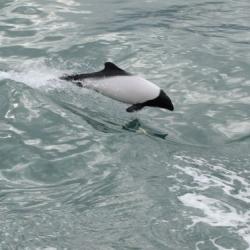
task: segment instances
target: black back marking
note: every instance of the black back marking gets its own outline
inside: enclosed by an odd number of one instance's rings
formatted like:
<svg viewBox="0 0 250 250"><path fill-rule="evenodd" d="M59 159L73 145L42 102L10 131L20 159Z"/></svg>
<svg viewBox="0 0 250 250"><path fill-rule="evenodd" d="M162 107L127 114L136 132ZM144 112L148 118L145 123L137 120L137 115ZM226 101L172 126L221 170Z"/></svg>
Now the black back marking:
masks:
<svg viewBox="0 0 250 250"><path fill-rule="evenodd" d="M121 76L127 76L131 75L131 74L120 68L113 63L111 62L106 62L105 65L104 69L100 71L91 73L81 74L70 75L61 77L60 79L70 81L79 81L84 80L90 78L100 78L104 77Z"/></svg>

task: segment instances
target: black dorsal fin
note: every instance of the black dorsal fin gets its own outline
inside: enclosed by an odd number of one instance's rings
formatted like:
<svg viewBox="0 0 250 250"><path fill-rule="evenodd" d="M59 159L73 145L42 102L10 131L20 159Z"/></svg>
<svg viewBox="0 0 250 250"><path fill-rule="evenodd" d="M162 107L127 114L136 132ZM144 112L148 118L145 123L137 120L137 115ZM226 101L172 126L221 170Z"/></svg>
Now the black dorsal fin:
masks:
<svg viewBox="0 0 250 250"><path fill-rule="evenodd" d="M105 66L104 70L107 71L125 71L123 70L114 64L115 63L109 62L107 62L104 64Z"/></svg>
<svg viewBox="0 0 250 250"><path fill-rule="evenodd" d="M131 75L131 74L120 68L113 63L111 62L107 62L103 65L105 65L105 67L103 71L101 72L103 72L105 76L127 76Z"/></svg>

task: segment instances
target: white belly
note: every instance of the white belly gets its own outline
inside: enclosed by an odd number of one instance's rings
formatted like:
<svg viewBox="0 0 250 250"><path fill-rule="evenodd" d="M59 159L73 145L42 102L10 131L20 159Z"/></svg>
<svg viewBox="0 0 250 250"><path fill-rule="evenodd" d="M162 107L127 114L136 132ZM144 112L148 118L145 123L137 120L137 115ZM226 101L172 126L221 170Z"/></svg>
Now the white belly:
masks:
<svg viewBox="0 0 250 250"><path fill-rule="evenodd" d="M160 92L160 88L156 85L138 76L114 76L110 77L98 79L82 84L85 86L92 89L96 90L104 95L116 100L126 103L131 104L142 103L154 99L158 96Z"/></svg>

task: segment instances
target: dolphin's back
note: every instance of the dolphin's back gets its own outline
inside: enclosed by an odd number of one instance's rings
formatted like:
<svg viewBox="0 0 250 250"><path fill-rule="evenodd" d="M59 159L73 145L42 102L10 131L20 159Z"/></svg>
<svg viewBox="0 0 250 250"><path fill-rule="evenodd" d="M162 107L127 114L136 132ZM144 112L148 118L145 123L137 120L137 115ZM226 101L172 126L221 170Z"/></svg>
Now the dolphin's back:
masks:
<svg viewBox="0 0 250 250"><path fill-rule="evenodd" d="M77 74L65 76L61 77L62 80L73 81L82 81L86 79L96 79L105 77L118 76L125 76L132 75L114 64L110 62L106 62L105 64L105 68L103 70L96 72L84 74Z"/></svg>

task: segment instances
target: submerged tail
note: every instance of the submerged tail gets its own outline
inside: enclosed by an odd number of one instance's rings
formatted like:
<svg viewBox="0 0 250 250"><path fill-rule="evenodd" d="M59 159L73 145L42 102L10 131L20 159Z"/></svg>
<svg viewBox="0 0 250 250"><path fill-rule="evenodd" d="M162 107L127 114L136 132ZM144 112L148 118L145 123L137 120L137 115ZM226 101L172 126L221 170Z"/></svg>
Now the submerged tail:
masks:
<svg viewBox="0 0 250 250"><path fill-rule="evenodd" d="M83 87L83 84L77 80L80 80L81 79L80 75L68 75L60 77L61 80L70 81L75 85L79 87Z"/></svg>

